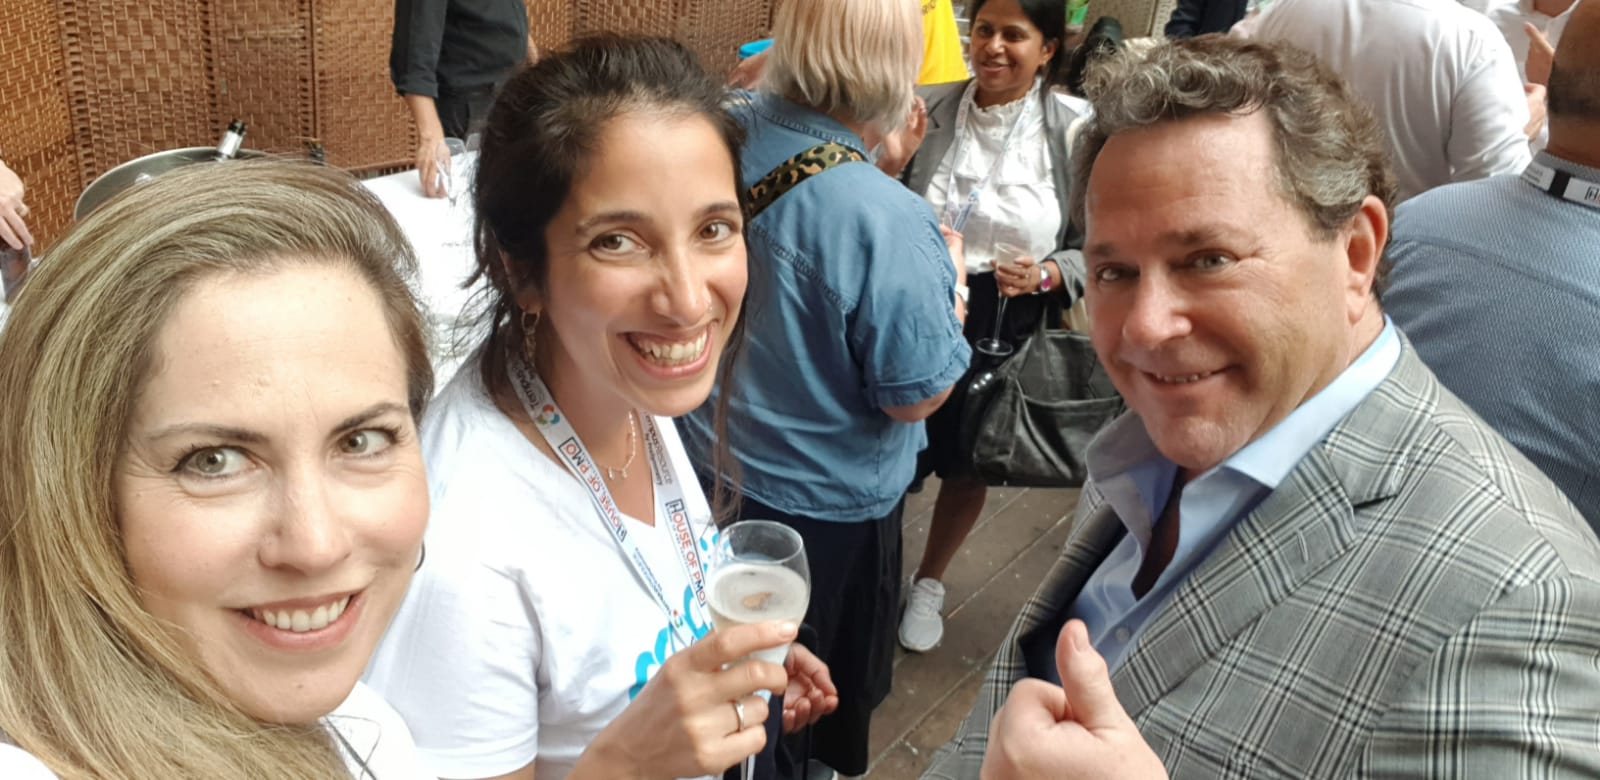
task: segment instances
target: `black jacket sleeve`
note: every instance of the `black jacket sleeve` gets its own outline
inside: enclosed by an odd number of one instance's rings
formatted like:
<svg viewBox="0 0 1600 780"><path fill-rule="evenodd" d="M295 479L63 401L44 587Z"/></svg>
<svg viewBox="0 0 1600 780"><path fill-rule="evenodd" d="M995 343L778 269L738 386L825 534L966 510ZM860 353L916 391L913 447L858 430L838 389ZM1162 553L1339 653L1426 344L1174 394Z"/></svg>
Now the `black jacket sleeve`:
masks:
<svg viewBox="0 0 1600 780"><path fill-rule="evenodd" d="M1169 20L1164 29L1164 33L1168 38L1173 39L1192 37L1198 33L1205 6L1207 0L1178 0Z"/></svg>
<svg viewBox="0 0 1600 780"><path fill-rule="evenodd" d="M390 76L398 93L438 97L438 81L437 72L449 0L395 0L395 14L390 61Z"/></svg>

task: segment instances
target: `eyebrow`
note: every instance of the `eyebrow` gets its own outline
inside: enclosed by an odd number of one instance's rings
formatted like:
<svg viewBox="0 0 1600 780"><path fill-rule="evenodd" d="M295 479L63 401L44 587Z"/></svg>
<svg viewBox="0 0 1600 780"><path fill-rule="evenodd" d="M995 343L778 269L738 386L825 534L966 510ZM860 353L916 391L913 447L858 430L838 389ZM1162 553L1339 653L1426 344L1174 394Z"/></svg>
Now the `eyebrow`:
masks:
<svg viewBox="0 0 1600 780"><path fill-rule="evenodd" d="M1226 243L1237 237L1230 230L1210 225L1201 227L1163 232L1157 236L1156 243L1161 246L1191 248L1198 246ZM1086 258L1105 260L1116 258L1120 254L1112 244L1105 242L1090 243L1083 251Z"/></svg>
<svg viewBox="0 0 1600 780"><path fill-rule="evenodd" d="M581 235L589 232L599 225L606 224L636 224L650 221L650 215L640 211L626 210L604 212L580 221L575 225L574 232ZM730 200L712 203L696 212L696 219L702 219L715 214L740 211L740 205L735 201Z"/></svg>
<svg viewBox="0 0 1600 780"><path fill-rule="evenodd" d="M259 432L237 427L204 423L178 423L158 430L149 436L149 440L159 440L181 434L195 435L227 441L254 444L266 441L267 437ZM407 407L397 403L384 401L373 405L346 418L333 428L331 432L341 432L358 427L386 414L394 413L409 414Z"/></svg>

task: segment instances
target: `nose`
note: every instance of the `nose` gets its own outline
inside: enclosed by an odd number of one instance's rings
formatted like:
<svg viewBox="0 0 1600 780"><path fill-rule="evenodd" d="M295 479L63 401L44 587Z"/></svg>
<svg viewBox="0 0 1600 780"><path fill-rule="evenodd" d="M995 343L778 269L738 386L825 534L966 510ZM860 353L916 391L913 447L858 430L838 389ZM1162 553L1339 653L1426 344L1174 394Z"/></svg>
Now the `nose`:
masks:
<svg viewBox="0 0 1600 780"><path fill-rule="evenodd" d="M692 326L704 322L711 299L705 276L701 269L701 258L681 246L665 251L661 257L661 281L653 297L655 310L676 324L684 326Z"/></svg>
<svg viewBox="0 0 1600 780"><path fill-rule="evenodd" d="M304 573L316 573L331 569L353 552L350 529L338 504L333 487L325 476L311 466L284 477L273 530L262 546L260 556L262 564L267 568L292 570Z"/></svg>
<svg viewBox="0 0 1600 780"><path fill-rule="evenodd" d="M1002 38L999 34L995 34L988 37L984 47L984 51L990 54L999 54L1003 49L1003 42Z"/></svg>
<svg viewBox="0 0 1600 780"><path fill-rule="evenodd" d="M1148 273L1141 276L1133 293L1133 299L1122 326L1123 341L1129 345L1143 349L1154 349L1171 340L1185 336L1192 330L1192 324L1188 316L1185 297L1172 281L1161 273Z"/></svg>

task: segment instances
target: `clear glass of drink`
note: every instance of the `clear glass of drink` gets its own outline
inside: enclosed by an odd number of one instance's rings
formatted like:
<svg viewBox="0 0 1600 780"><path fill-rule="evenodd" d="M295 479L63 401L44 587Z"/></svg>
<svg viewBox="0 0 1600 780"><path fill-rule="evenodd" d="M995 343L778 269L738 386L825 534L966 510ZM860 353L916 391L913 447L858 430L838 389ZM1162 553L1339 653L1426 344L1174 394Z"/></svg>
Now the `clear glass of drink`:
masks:
<svg viewBox="0 0 1600 780"><path fill-rule="evenodd" d="M809 567L802 538L796 530L777 522L762 520L745 520L733 524L722 531L713 553L708 588L708 601L714 626L719 629L767 621L801 621L806 614L810 592ZM750 657L782 665L789 651L786 645L756 652ZM741 776L747 780L753 777L755 756L750 756L741 766Z"/></svg>

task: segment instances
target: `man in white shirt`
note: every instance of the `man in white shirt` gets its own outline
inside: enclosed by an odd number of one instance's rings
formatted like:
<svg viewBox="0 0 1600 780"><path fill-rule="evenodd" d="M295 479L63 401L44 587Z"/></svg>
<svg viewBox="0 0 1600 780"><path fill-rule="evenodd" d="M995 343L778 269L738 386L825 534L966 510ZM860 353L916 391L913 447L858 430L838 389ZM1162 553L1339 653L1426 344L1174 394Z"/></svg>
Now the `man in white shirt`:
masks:
<svg viewBox="0 0 1600 780"><path fill-rule="evenodd" d="M1291 43L1312 53L1347 81L1353 90L1371 105L1384 129L1402 201L1439 185L1505 173L1519 173L1531 159L1526 131L1531 115L1511 49L1489 19L1451 0L1278 0L1264 11L1235 25L1232 34L1250 38Z"/></svg>

